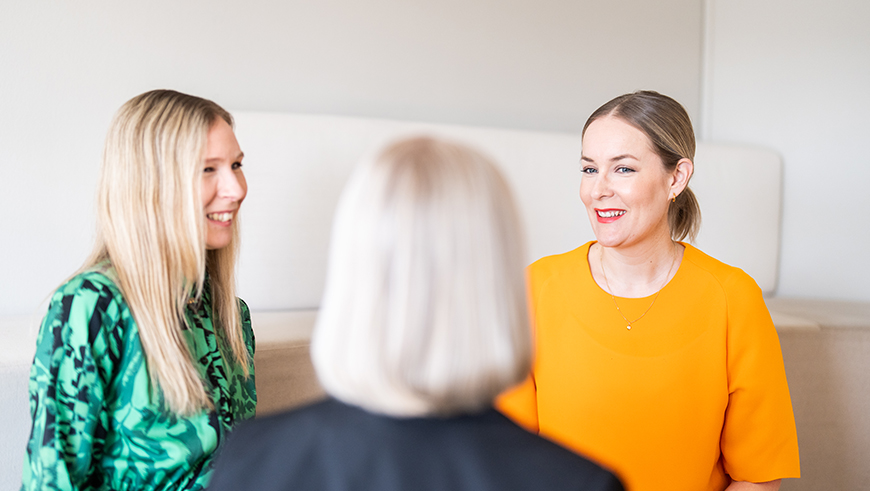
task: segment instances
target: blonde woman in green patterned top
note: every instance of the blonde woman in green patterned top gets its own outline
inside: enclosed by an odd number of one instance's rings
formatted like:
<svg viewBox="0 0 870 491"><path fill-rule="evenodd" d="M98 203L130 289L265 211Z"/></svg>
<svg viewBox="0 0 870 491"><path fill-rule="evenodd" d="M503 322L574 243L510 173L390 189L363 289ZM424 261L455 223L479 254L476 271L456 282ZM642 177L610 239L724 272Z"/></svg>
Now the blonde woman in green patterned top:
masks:
<svg viewBox="0 0 870 491"><path fill-rule="evenodd" d="M30 403L33 425L25 456L22 489L101 490L202 489L209 480L212 456L234 424L254 416L256 401L253 367L254 340L247 306L234 295L234 269L238 240L237 214L247 190L241 162L243 156L233 132L231 115L212 101L161 89L140 95L125 103L115 117L107 137L98 192L98 228L95 249L80 271L55 292L40 330L30 378Z"/></svg>

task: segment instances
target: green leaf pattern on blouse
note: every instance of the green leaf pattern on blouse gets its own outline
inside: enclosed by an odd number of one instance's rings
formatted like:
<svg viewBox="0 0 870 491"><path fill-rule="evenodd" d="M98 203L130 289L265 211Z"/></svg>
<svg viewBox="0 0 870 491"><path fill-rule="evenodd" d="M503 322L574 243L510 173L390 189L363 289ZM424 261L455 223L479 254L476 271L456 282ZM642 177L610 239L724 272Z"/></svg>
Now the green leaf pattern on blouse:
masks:
<svg viewBox="0 0 870 491"><path fill-rule="evenodd" d="M212 456L233 425L254 416L256 404L253 364L249 367L251 376L246 378L241 368L223 360L213 326L208 285L199 304L189 306L187 316L190 327L184 330L193 357L216 409L181 418L166 411L160 392L152 390L136 323L117 286L106 275L93 271L80 274L61 286L54 294L37 339L37 349L31 370L29 388L33 424L25 455L22 490L129 490L201 490L210 478ZM247 347L253 360L254 340L247 306L239 300Z"/></svg>

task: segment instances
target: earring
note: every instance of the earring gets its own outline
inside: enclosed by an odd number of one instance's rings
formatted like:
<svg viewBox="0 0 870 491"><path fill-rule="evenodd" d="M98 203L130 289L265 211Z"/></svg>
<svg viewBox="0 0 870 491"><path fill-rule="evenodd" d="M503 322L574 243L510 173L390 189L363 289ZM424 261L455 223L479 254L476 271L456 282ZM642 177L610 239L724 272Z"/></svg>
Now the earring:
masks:
<svg viewBox="0 0 870 491"><path fill-rule="evenodd" d="M673 195L672 202L674 202L675 203L677 195L674 193Z"/></svg>

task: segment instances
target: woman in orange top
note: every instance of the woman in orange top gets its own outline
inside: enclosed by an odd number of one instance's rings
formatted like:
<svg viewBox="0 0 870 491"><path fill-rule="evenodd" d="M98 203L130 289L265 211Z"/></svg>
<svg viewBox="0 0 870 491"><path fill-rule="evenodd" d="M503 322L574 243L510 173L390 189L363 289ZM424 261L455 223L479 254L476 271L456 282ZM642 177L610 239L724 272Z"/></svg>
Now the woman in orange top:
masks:
<svg viewBox="0 0 870 491"><path fill-rule="evenodd" d="M581 195L597 239L565 254L542 258L528 268L538 357L529 380L499 400L501 410L533 431L549 437L616 470L629 490L776 490L784 477L799 477L799 458L794 420L778 338L758 287L745 272L717 261L680 240L695 237L701 214L688 184L693 172L694 134L689 117L679 102L655 92L644 91L617 97L594 112L583 129Z"/></svg>

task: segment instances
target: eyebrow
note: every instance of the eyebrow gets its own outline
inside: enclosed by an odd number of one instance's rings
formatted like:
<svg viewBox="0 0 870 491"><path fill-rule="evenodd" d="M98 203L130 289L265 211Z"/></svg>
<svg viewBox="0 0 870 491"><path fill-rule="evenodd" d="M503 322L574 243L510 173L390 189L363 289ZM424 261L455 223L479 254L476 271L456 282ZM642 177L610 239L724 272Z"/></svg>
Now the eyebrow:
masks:
<svg viewBox="0 0 870 491"><path fill-rule="evenodd" d="M214 158L210 158L206 159L206 163L211 162L223 160L222 159L221 157L212 157ZM244 158L244 152L240 152L233 160L236 161L240 160Z"/></svg>
<svg viewBox="0 0 870 491"><path fill-rule="evenodd" d="M630 154L622 154L614 157L609 160L613 162L622 160L627 159L639 160L638 158ZM584 155L581 155L581 161L591 162L594 163L594 160L589 158Z"/></svg>

